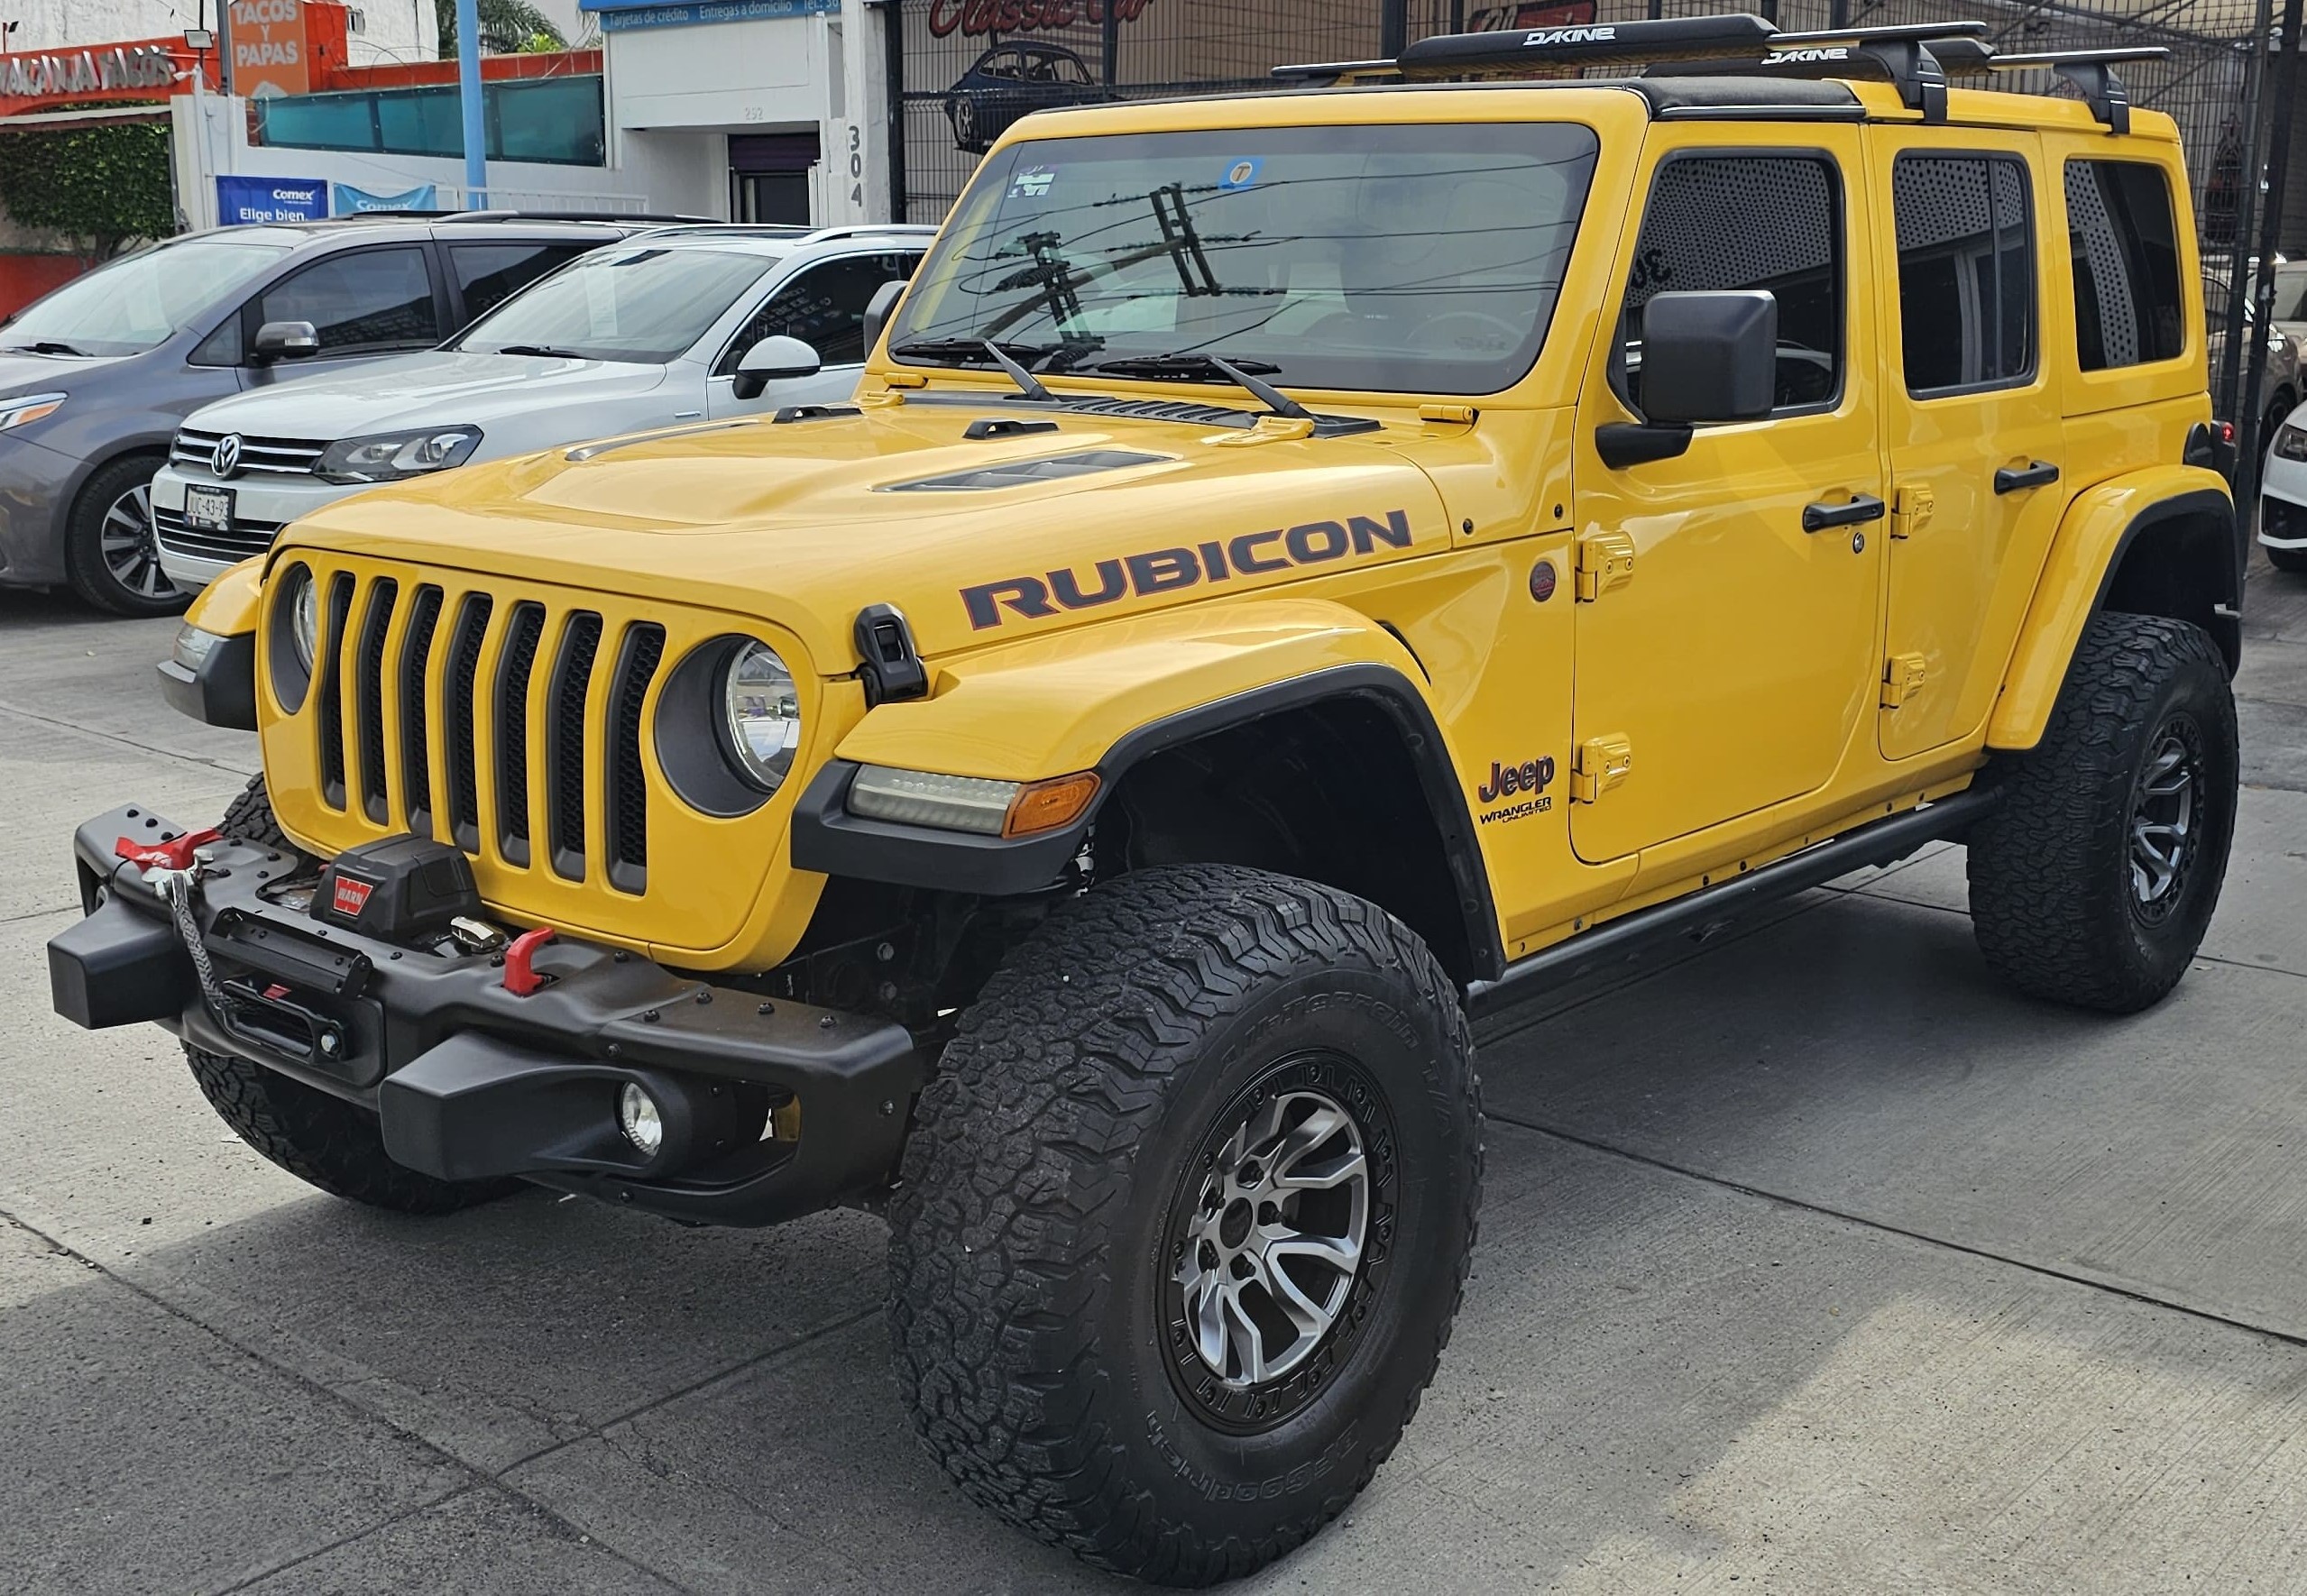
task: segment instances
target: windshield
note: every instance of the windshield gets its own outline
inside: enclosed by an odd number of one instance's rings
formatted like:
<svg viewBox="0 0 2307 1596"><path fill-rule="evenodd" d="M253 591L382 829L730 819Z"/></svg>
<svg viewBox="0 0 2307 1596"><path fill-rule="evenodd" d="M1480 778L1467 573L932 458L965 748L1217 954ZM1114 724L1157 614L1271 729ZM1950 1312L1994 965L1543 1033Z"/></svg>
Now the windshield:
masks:
<svg viewBox="0 0 2307 1596"><path fill-rule="evenodd" d="M482 353L546 353L606 361L663 364L680 356L776 262L770 255L688 247L618 246L593 252L531 285L473 325L450 346Z"/></svg>
<svg viewBox="0 0 2307 1596"><path fill-rule="evenodd" d="M1165 355L1214 355L1286 384L1337 389L1485 394L1512 384L1534 363L1547 330L1593 170L1598 141L1585 127L1558 124L1307 127L1029 141L987 161L906 296L889 344L900 360L970 359L959 341L997 340L1021 362L1043 371L1086 371ZM1207 360L1169 362L1178 375L1192 375Z"/></svg>
<svg viewBox="0 0 2307 1596"><path fill-rule="evenodd" d="M207 235L165 244L106 263L73 280L26 308L0 330L0 348L35 348L49 353L116 356L138 353L159 345L191 320L280 261L291 247L289 243Z"/></svg>

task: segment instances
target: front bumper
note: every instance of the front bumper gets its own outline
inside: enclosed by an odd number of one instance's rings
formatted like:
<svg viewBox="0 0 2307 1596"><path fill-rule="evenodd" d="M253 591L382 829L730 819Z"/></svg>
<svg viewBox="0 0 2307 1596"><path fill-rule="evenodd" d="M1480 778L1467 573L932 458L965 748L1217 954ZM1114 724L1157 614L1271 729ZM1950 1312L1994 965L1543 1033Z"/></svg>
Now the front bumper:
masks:
<svg viewBox="0 0 2307 1596"><path fill-rule="evenodd" d="M2277 547L2307 549L2307 462L2293 461L2271 451L2266 458L2262 484L2259 542Z"/></svg>
<svg viewBox="0 0 2307 1596"><path fill-rule="evenodd" d="M332 483L309 475L251 473L225 480L172 461L154 476L152 496L155 532L163 570L181 591L190 592L205 586L239 561L264 554L286 525L362 490L360 486ZM227 491L234 495L230 527L220 528L193 528L185 518L187 489L195 486Z"/></svg>
<svg viewBox="0 0 2307 1596"><path fill-rule="evenodd" d="M634 955L581 942L549 942L534 959L548 983L527 997L506 989L502 957L400 947L314 920L282 896L296 860L245 843L212 844L194 917L230 1003L223 1015L209 1007L166 904L138 867L115 857L121 838L149 841L180 830L147 810L122 808L83 823L73 842L87 917L48 945L55 1008L85 1027L155 1021L202 1049L237 1055L377 1112L387 1153L410 1168L449 1180L510 1175L692 1221L741 1225L768 1225L879 1191L893 1179L913 1098L927 1078L926 1062L903 1027L688 978ZM656 1159L645 1158L619 1130L617 1099L627 1082L639 1085L663 1105L672 1133Z"/></svg>

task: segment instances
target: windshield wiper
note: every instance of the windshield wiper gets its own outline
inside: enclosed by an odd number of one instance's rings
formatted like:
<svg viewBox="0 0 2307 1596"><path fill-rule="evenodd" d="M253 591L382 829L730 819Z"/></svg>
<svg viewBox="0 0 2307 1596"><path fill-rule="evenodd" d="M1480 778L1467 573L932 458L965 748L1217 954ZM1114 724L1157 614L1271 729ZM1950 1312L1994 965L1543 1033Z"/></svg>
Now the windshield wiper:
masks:
<svg viewBox="0 0 2307 1596"><path fill-rule="evenodd" d="M1119 358L1097 363L1091 370L1120 375L1163 379L1175 378L1187 380L1222 378L1240 387L1267 406L1271 413L1292 418L1310 418L1311 413L1278 389L1260 380L1258 373L1277 374L1282 368L1270 362L1254 360L1231 362L1204 353L1184 352L1159 355Z"/></svg>
<svg viewBox="0 0 2307 1596"><path fill-rule="evenodd" d="M583 359L588 358L577 351L555 346L524 344L501 345L493 353L553 358Z"/></svg>
<svg viewBox="0 0 2307 1596"><path fill-rule="evenodd" d="M893 348L891 353L900 359L921 359L958 362L989 360L1003 370L1030 400L1052 402L1058 398L1009 352L1015 351L1030 360L1038 360L1058 352L1052 346L1025 344L1004 344L993 340L958 337L909 342Z"/></svg>
<svg viewBox="0 0 2307 1596"><path fill-rule="evenodd" d="M41 340L24 345L9 346L8 352L89 358L88 353L69 344L48 340Z"/></svg>

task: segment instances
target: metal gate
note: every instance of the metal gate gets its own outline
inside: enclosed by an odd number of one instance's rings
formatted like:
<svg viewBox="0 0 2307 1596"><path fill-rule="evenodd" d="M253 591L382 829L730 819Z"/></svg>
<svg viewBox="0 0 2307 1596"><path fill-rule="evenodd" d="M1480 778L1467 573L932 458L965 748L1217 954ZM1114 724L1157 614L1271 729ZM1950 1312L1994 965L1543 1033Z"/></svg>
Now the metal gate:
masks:
<svg viewBox="0 0 2307 1596"><path fill-rule="evenodd" d="M1738 0L887 0L890 189L896 220L939 220L993 140L1020 116L1043 106L1264 88L1275 64L1380 58L1431 33L1703 14L1737 8ZM2122 67L2134 102L2173 115L2186 143L2206 275L2230 283L2238 261L2260 265L2248 293L2226 295L2221 358L2208 376L2217 414L2237 421L2245 468L2238 472L2238 503L2256 498L2256 463L2271 415L2302 398L2268 380L2266 339L2243 336L2247 299L2272 307L2274 260L2280 242L2307 243L2307 216L2284 229L2284 192L2307 177L2291 163L2298 52L2279 46L2299 33L2301 1L2207 0L1760 0L1754 9L1786 30L1979 19L2004 53L2159 44L2171 57ZM2050 73L2022 75L2009 86L2044 93L2069 92Z"/></svg>

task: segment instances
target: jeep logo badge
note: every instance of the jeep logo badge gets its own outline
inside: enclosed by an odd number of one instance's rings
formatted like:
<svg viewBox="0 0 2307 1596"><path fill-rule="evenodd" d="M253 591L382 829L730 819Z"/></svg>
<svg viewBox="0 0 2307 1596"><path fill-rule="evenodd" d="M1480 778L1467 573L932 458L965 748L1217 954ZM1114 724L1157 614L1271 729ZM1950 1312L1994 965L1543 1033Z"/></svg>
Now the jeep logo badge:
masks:
<svg viewBox="0 0 2307 1596"><path fill-rule="evenodd" d="M223 480L235 476L240 469L243 440L239 434L228 434L217 440L212 452L211 465L213 473Z"/></svg>

